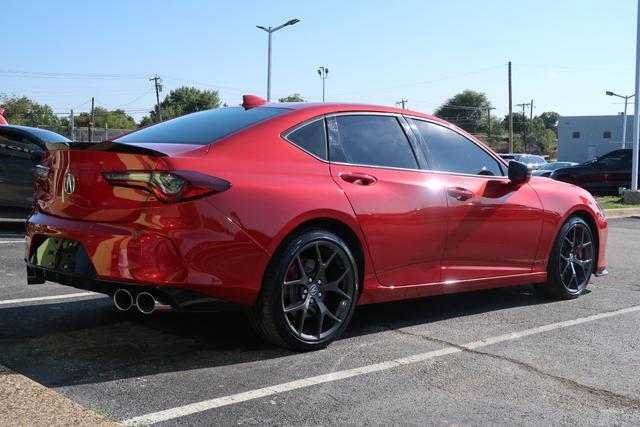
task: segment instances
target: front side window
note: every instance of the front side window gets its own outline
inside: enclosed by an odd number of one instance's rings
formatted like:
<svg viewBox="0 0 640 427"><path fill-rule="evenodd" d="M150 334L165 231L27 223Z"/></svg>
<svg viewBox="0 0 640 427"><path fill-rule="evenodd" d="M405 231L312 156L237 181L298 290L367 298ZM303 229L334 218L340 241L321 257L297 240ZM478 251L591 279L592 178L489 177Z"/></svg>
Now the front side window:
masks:
<svg viewBox="0 0 640 427"><path fill-rule="evenodd" d="M252 108L247 110L241 107L229 107L212 109L189 114L138 130L116 139L115 142L122 143L132 142L139 143L156 143L191 144L208 145L232 133L249 127L257 123L289 111L281 108L265 107Z"/></svg>
<svg viewBox="0 0 640 427"><path fill-rule="evenodd" d="M9 160L27 160L31 161L34 153L39 153L43 151L41 147L34 141L23 135L11 133L0 133L0 159Z"/></svg>
<svg viewBox="0 0 640 427"><path fill-rule="evenodd" d="M503 170L497 160L475 143L462 135L443 126L417 119L410 119L417 129L421 137L420 143L429 160L432 170L437 171L477 175L498 176L504 176Z"/></svg>
<svg viewBox="0 0 640 427"><path fill-rule="evenodd" d="M319 119L298 128L286 135L286 139L295 145L312 154L321 159L326 160L326 133L323 119Z"/></svg>
<svg viewBox="0 0 640 427"><path fill-rule="evenodd" d="M330 161L360 165L412 169L418 169L416 159L408 139L396 117L380 115L348 115L331 117L327 119L329 139Z"/></svg>

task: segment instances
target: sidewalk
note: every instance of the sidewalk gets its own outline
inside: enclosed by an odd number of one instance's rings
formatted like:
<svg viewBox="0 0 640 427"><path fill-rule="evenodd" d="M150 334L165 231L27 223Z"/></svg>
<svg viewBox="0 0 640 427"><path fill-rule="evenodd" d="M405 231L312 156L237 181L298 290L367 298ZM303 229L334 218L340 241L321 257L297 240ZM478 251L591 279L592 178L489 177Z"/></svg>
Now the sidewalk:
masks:
<svg viewBox="0 0 640 427"><path fill-rule="evenodd" d="M636 216L640 217L640 208L614 208L612 209L605 209L605 215L607 219L623 218L628 217Z"/></svg>
<svg viewBox="0 0 640 427"><path fill-rule="evenodd" d="M0 426L61 426L80 425L103 426L116 426L119 425L108 420L98 414L75 403L56 392L41 385L0 365Z"/></svg>

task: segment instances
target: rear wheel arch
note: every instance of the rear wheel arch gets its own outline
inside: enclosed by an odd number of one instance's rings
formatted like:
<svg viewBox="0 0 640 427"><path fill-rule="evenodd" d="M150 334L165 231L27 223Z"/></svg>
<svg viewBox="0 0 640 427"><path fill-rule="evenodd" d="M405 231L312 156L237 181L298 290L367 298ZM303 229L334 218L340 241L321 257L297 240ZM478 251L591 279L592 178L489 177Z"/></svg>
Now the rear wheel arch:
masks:
<svg viewBox="0 0 640 427"><path fill-rule="evenodd" d="M334 233L344 241L351 251L356 262L359 274L359 280L360 284L358 290L360 295L362 293L365 270L365 248L360 238L352 228L344 222L334 218L324 217L320 217L307 220L297 225L282 238L272 256L271 260L264 273L267 274L276 256L293 236L300 234L307 230L315 228L325 230Z"/></svg>

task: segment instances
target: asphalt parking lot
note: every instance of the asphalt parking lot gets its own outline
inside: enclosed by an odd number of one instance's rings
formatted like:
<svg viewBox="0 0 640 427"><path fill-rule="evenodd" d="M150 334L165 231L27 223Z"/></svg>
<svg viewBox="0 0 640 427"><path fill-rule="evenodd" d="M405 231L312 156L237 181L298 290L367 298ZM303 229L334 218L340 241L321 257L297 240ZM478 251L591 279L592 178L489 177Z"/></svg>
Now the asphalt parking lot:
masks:
<svg viewBox="0 0 640 427"><path fill-rule="evenodd" d="M526 286L361 307L357 309L351 326L341 339L322 352L298 354L271 347L255 337L242 313L157 313L150 316L117 312L108 298L53 284L27 286L22 258L24 249L20 223L0 226L0 363L115 421L131 424L202 425L236 424L335 425L425 424L640 425L640 262L640 218L611 219L608 252L610 277L593 279L588 293L573 301L554 302L540 299Z"/></svg>

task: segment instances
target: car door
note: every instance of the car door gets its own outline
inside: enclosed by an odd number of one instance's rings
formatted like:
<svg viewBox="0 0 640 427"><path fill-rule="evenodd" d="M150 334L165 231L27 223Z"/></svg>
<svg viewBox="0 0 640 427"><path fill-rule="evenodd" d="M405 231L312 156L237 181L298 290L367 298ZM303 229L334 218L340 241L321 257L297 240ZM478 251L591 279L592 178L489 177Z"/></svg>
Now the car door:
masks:
<svg viewBox="0 0 640 427"><path fill-rule="evenodd" d="M577 183L589 191L597 193L617 193L619 187L629 187L631 179L631 150L615 150L600 157L595 162L591 163L587 173L580 177L581 181Z"/></svg>
<svg viewBox="0 0 640 427"><path fill-rule="evenodd" d="M432 174L421 170L418 161L425 161L417 146L414 136L401 116L369 113L346 113L327 117L330 167L333 179L343 190L352 206L365 236L376 274L381 284L388 286L401 286L434 283L440 281L441 260L446 236L447 211L444 191Z"/></svg>
<svg viewBox="0 0 640 427"><path fill-rule="evenodd" d="M448 210L448 235L442 263L442 281L449 282L497 277L529 273L535 256L542 227L543 210L538 197L529 184L515 185L506 177L506 168L481 146L453 128L421 119L408 119L420 139L420 144L425 153L431 169L442 183L447 194Z"/></svg>
<svg viewBox="0 0 640 427"><path fill-rule="evenodd" d="M43 149L38 141L21 132L8 128L0 130L0 203L2 207L21 210L27 210L32 207L36 169L37 162L33 159L43 152Z"/></svg>

